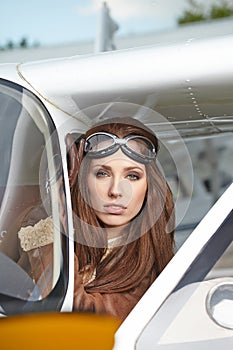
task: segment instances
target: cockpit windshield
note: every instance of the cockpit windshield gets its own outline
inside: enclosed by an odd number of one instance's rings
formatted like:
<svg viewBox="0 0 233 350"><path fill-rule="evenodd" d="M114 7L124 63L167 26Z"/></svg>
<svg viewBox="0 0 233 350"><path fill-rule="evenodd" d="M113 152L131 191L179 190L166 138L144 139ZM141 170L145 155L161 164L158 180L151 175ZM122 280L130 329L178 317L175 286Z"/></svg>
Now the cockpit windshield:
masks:
<svg viewBox="0 0 233 350"><path fill-rule="evenodd" d="M1 309L8 311L11 298L27 302L34 302L43 299L49 295L59 280L62 257L62 245L61 234L66 228L66 213L62 165L58 140L55 128L46 110L32 94L20 86L1 80L0 91L0 158L1 164L0 173L0 293Z"/></svg>

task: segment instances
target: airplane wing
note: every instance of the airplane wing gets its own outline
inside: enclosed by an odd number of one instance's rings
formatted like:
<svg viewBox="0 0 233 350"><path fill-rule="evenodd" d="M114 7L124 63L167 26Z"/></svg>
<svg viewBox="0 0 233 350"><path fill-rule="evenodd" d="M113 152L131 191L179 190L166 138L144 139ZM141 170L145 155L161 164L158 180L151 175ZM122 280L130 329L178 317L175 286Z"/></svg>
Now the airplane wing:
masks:
<svg viewBox="0 0 233 350"><path fill-rule="evenodd" d="M94 116L99 115L103 118L109 116L114 108L127 103L134 107L137 117L153 128L160 137L174 138L172 124L183 137L191 137L232 132L233 82L233 35L224 35L226 36L207 39L189 40L182 43L144 47L97 54L19 64L17 69L21 82L29 86L45 101L77 119L82 123L86 115L88 124Z"/></svg>

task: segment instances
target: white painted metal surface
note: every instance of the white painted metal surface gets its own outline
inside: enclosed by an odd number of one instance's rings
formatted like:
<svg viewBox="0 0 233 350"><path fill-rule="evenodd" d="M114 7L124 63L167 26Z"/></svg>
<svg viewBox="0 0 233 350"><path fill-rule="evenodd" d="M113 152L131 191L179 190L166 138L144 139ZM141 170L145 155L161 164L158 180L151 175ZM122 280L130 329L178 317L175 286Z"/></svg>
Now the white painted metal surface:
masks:
<svg viewBox="0 0 233 350"><path fill-rule="evenodd" d="M17 73L21 79L14 79L31 89L43 100L48 104L52 104L67 114L77 118L81 123L80 111L98 105L124 101L149 107L167 119L169 123L172 123L183 136L197 136L231 130L232 119L233 69L233 36L228 36L207 40L200 40L163 47L151 47L134 49L103 53L96 55L82 56L53 60L49 60L27 63L17 66ZM148 120L148 124L156 129L157 133L166 134L167 130L166 125L159 122ZM2 77L9 77L9 69L0 65L0 73Z"/></svg>

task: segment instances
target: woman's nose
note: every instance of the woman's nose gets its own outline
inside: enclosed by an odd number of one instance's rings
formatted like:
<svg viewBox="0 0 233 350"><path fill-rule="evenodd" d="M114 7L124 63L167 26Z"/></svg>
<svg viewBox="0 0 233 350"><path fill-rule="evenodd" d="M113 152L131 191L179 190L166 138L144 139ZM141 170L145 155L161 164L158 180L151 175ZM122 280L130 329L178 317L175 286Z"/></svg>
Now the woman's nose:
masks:
<svg viewBox="0 0 233 350"><path fill-rule="evenodd" d="M118 179L112 179L111 183L109 184L108 195L109 197L113 197L116 198L123 195L123 191L122 184Z"/></svg>

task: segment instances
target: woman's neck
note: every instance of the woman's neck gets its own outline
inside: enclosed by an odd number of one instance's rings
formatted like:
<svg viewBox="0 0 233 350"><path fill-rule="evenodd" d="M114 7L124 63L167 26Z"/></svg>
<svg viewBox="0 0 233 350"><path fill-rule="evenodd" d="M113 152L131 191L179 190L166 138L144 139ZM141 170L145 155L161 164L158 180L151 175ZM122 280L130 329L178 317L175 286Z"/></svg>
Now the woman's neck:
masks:
<svg viewBox="0 0 233 350"><path fill-rule="evenodd" d="M105 228L107 232L107 237L108 241L109 239L120 238L123 234L124 236L125 232L127 225L122 225L124 226L110 227L105 227Z"/></svg>

